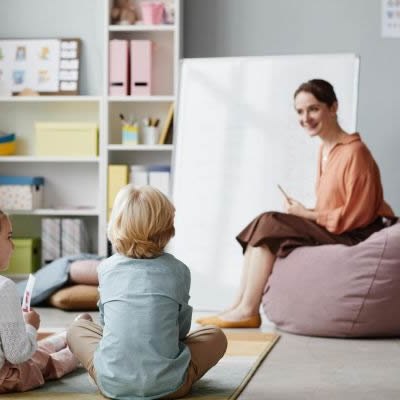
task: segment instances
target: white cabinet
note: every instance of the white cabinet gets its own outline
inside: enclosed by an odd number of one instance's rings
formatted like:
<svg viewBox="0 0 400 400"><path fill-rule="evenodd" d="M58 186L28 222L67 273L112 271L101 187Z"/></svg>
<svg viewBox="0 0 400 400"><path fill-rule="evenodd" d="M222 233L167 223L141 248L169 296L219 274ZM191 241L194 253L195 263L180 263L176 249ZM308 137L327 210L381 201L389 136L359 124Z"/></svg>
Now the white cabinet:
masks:
<svg viewBox="0 0 400 400"><path fill-rule="evenodd" d="M80 2L75 0L62 3L64 10L60 10L59 3L46 0L37 0L34 8L40 17L42 6L48 15L58 16L64 12L60 33L55 34L54 23L51 32L46 24L40 26L36 25L35 34L16 22L10 33L0 28L0 37L81 37L75 33L81 30L87 35L82 38L81 65L80 75L82 87L91 92L78 96L0 97L0 131L15 132L18 140L16 156L0 156L0 175L45 176L45 191L44 208L28 212L10 212L14 227L14 236L40 235L40 221L43 216L78 216L84 219L89 229L91 240L91 251L106 256L107 252L106 228L107 222L107 173L109 164L144 165L171 164L173 144L123 146L121 138L121 123L119 114L132 115L140 121L149 116L160 119L160 127L164 125L170 105L176 101L179 63L181 52L181 0L175 0L175 23L170 25L110 25L113 0L88 0L89 5L84 7L86 26L82 15L74 19L74 11L70 8L76 8L75 13L79 13ZM152 40L153 46L153 64L152 71L153 89L150 96L122 96L114 97L109 95L109 41L114 38L127 40L142 39ZM99 127L99 156L81 157L35 156L34 133L34 121L63 122L97 122ZM12 13L13 8L21 7L21 0L5 0L0 7L0 15L3 8ZM140 18L140 0L135 0L135 5ZM35 12L30 19L35 23ZM73 23L82 25L79 30ZM5 17L0 16L0 26ZM96 19L92 25L86 22ZM70 32L66 31L69 23Z"/></svg>

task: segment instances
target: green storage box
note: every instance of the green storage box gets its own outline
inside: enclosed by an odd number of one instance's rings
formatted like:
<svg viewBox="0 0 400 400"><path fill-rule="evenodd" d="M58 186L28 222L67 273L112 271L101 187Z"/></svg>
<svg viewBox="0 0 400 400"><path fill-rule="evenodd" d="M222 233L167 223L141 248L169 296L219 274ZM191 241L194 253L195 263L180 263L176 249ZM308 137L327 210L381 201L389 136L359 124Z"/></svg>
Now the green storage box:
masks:
<svg viewBox="0 0 400 400"><path fill-rule="evenodd" d="M8 275L24 274L28 274L37 271L40 267L41 263L40 250L40 238L13 238L13 240L15 247L13 254L12 254L9 266L7 270L2 273Z"/></svg>

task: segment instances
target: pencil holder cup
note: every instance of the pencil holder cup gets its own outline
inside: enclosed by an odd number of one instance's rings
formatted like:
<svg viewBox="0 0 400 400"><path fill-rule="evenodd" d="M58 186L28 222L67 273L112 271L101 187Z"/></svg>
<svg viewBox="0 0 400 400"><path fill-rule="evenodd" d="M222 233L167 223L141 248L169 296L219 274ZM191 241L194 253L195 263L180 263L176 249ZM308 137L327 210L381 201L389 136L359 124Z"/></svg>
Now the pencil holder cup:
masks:
<svg viewBox="0 0 400 400"><path fill-rule="evenodd" d="M142 129L142 140L143 144L149 145L153 145L158 144L159 136L159 131L158 127L150 126L144 126Z"/></svg>
<svg viewBox="0 0 400 400"><path fill-rule="evenodd" d="M137 125L130 125L126 124L121 127L122 143L124 145L137 145L139 142L139 134Z"/></svg>
<svg viewBox="0 0 400 400"><path fill-rule="evenodd" d="M163 23L164 11L164 4L160 2L146 1L144 1L140 3L142 14L142 19L144 24L161 24Z"/></svg>

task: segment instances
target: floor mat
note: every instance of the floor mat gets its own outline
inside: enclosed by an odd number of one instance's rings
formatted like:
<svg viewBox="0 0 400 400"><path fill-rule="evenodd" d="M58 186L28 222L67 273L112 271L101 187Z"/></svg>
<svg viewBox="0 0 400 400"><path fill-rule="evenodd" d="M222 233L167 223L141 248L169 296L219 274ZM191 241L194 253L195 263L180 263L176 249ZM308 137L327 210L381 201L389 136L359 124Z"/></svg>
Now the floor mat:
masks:
<svg viewBox="0 0 400 400"><path fill-rule="evenodd" d="M222 360L194 385L191 392L185 399L208 400L233 400L237 398L250 380L264 359L279 339L279 335L274 333L248 332L225 332L228 339L228 349ZM47 382L42 388L24 393L2 395L0 399L23 399L62 400L66 399L83 400L99 400L104 398L89 381L86 371L82 368L56 381Z"/></svg>

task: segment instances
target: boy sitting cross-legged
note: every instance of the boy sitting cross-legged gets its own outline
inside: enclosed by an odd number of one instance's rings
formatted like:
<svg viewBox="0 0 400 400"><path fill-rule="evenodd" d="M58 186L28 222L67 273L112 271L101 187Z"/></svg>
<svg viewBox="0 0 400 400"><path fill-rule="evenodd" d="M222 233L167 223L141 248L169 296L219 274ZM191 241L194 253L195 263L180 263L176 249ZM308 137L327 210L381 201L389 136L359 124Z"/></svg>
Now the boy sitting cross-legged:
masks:
<svg viewBox="0 0 400 400"><path fill-rule="evenodd" d="M97 384L98 388L105 396L117 399L149 399L162 398L173 399L181 397L189 392L192 385L220 360L226 351L227 341L223 331L215 327L205 327L188 334L191 326L192 309L189 305L190 272L186 265L163 250L174 233L174 207L160 191L149 186L137 188L127 184L118 194L113 207L108 229L108 236L116 253L101 263L98 269L100 298L99 302L101 326L91 321L75 321L68 331L67 339L71 350L83 364Z"/></svg>

